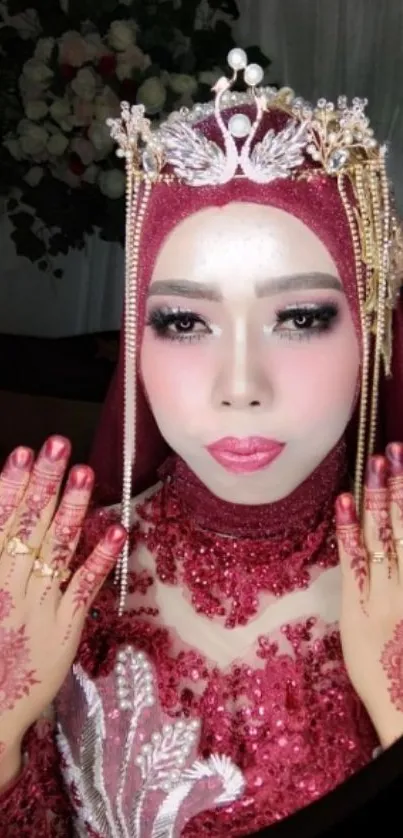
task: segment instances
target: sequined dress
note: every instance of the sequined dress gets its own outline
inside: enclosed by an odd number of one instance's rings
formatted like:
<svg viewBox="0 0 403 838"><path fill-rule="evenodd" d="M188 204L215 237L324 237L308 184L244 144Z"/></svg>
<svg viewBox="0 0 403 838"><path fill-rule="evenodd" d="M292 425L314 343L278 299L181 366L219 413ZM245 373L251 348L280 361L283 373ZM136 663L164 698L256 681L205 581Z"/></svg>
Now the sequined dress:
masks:
<svg viewBox="0 0 403 838"><path fill-rule="evenodd" d="M44 838L164 838L218 836L250 836L326 794L370 761L379 742L367 715L350 684L343 662L338 627L340 584L333 515L334 498L345 482L345 450L340 444L304 485L285 500L265 507L233 506L212 496L177 458L166 464L160 484L140 499L133 509L132 556L128 609L121 619L116 614L116 589L111 581L105 585L89 615L76 661L55 703L55 723L41 721L26 735L24 768L16 783L0 797L0 834L6 838L40 835ZM103 510L88 518L77 561L87 555L114 513Z"/></svg>

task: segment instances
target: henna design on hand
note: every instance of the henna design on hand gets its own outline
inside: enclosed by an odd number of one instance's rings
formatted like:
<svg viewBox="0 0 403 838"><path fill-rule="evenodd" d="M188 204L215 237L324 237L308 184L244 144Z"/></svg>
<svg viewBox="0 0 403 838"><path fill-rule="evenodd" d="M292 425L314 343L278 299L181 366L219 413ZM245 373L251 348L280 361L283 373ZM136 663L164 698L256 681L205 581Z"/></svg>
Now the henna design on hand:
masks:
<svg viewBox="0 0 403 838"><path fill-rule="evenodd" d="M0 589L0 622L8 618L13 608L13 601L10 592L4 589ZM1 655L1 649L0 652Z"/></svg>
<svg viewBox="0 0 403 838"><path fill-rule="evenodd" d="M378 540L385 546L385 552L393 548L392 527L389 519L388 500L388 493L385 487L380 489L370 489L365 492L365 511L370 513L375 525Z"/></svg>
<svg viewBox="0 0 403 838"><path fill-rule="evenodd" d="M1 477L0 502L0 531L2 531L9 520L19 500L23 476L28 473L33 459L33 455L30 449L18 448L9 457L4 467Z"/></svg>
<svg viewBox="0 0 403 838"><path fill-rule="evenodd" d="M93 488L94 477L92 469L86 466L75 466L70 473L64 497L54 520L54 539L51 550L51 564L60 567L66 568L78 539L89 500L89 493Z"/></svg>
<svg viewBox="0 0 403 838"><path fill-rule="evenodd" d="M336 534L343 551L348 558L353 575L358 587L359 592L361 596L361 606L366 614L364 599L364 590L369 574L367 556L360 525L357 517L357 513L354 499L352 495L347 492L337 497L335 508L336 516Z"/></svg>
<svg viewBox="0 0 403 838"><path fill-rule="evenodd" d="M74 596L75 611L81 608L86 607L92 596L95 590L102 582L104 578L106 578L114 564L114 559L108 554L104 553L99 550L93 562L81 571L80 581Z"/></svg>
<svg viewBox="0 0 403 838"><path fill-rule="evenodd" d="M8 710L12 710L20 699L29 694L31 687L40 683L36 678L35 670L30 668L30 657L25 625L17 629L7 629L0 627L0 714Z"/></svg>
<svg viewBox="0 0 403 838"><path fill-rule="evenodd" d="M395 504L398 510L399 515L399 519L403 524L403 477L391 477L389 481L389 498L391 503Z"/></svg>
<svg viewBox="0 0 403 838"><path fill-rule="evenodd" d="M87 606L93 596L95 591L99 588L114 566L118 555L120 554L126 539L126 531L119 525L113 525L107 532L105 537L92 556L87 562L80 572L79 583L74 593L73 600L76 611Z"/></svg>
<svg viewBox="0 0 403 838"><path fill-rule="evenodd" d="M387 446L386 453L389 471L389 480L388 482L390 502L397 506L399 521L403 523L403 443L392 442Z"/></svg>
<svg viewBox="0 0 403 838"><path fill-rule="evenodd" d="M42 514L57 492L60 480L65 469L66 463L70 450L70 443L62 437L51 437L44 446L44 453L40 455L34 468L24 501L23 509L15 535L25 541L29 539Z"/></svg>
<svg viewBox="0 0 403 838"><path fill-rule="evenodd" d="M363 542L362 534L359 526L354 524L338 527L337 534L343 548L350 561L350 566L355 578L361 595L364 593L364 587L368 578L368 565L366 551Z"/></svg>
<svg viewBox="0 0 403 838"><path fill-rule="evenodd" d="M70 503L65 499L63 505L54 521L55 526L54 533L55 536L51 551L50 564L59 567L66 567L79 534L82 525L85 508L84 504L79 505Z"/></svg>
<svg viewBox="0 0 403 838"><path fill-rule="evenodd" d="M380 662L387 678L389 685L388 691L390 695L391 701L397 710L403 712L403 619L395 628L392 639L386 643L381 656Z"/></svg>

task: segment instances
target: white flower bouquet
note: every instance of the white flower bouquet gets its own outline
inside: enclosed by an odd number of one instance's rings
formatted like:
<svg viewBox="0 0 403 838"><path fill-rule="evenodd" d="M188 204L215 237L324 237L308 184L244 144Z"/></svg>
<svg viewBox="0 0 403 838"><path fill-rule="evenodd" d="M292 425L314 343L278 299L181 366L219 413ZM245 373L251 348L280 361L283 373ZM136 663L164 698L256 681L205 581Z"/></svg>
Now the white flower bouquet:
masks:
<svg viewBox="0 0 403 838"><path fill-rule="evenodd" d="M0 6L3 24L0 28L0 73L6 81L0 100L3 143L0 149L0 187L13 227L13 238L18 252L36 262L43 271L51 269L51 258L74 247L83 248L87 234L97 230L103 239L122 242L125 180L121 163L116 157L105 119L118 115L121 99L143 103L149 116L157 120L170 109L208 98L212 84L225 67L222 63L233 44L230 22L238 13L234 0L152 0L98 0L95 12L92 0L39 0L28 13L22 0L9 0ZM256 51L256 60L267 65L267 59Z"/></svg>

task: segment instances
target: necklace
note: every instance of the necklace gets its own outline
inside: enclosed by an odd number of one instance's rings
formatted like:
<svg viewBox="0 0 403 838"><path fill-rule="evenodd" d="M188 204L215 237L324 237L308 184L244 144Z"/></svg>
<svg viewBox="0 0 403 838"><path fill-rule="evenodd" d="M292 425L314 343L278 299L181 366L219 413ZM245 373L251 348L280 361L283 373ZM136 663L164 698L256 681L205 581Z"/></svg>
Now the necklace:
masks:
<svg viewBox="0 0 403 838"><path fill-rule="evenodd" d="M272 504L257 506L246 506L219 500L208 490L178 457L166 462L161 474L163 481L161 489L138 509L140 516L147 525L143 537L146 545L156 558L156 568L159 579L166 584L183 586L197 612L212 618L220 618L227 629L247 624L259 610L259 594L264 593L279 597L292 590L309 587L313 568L326 568L334 566L338 560L334 532L334 501L345 480L345 447L342 443L336 447L308 480L287 498Z"/></svg>

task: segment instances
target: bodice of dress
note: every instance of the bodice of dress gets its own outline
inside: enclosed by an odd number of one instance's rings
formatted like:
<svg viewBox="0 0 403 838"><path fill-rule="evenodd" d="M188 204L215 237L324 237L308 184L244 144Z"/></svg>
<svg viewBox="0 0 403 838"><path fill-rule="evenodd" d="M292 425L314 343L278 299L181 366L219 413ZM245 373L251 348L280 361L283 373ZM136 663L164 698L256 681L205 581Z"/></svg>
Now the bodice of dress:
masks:
<svg viewBox="0 0 403 838"><path fill-rule="evenodd" d="M68 782L79 802L76 834L118 838L147 838L153 836L246 836L282 818L330 791L370 760L377 742L373 727L351 686L344 666L338 630L340 579L334 537L333 502L344 481L344 451L339 446L308 482L286 501L266 507L234 507L211 497L179 460L168 466L158 487L133 508L131 581L127 612L120 620L116 617L114 589L106 585L90 617L79 657L57 703L59 739Z"/></svg>

